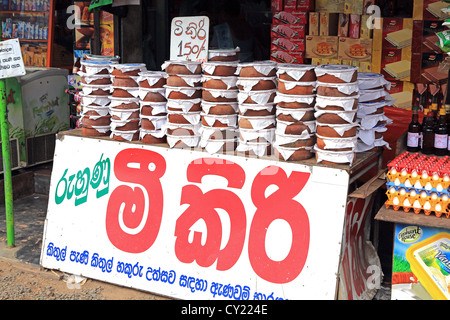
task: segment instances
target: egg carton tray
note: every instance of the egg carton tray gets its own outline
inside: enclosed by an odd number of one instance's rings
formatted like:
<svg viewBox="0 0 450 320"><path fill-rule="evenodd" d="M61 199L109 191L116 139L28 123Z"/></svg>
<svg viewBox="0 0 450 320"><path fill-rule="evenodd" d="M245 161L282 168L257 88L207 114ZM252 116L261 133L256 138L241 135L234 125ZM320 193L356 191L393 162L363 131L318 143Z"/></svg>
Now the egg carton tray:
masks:
<svg viewBox="0 0 450 320"><path fill-rule="evenodd" d="M449 218L450 214L448 206L443 210L438 211L438 210L429 209L427 210L422 207L424 206L418 207L407 206L401 205L394 205L392 201L388 199L385 203L386 208L388 209L392 206L395 211L404 211L405 213L412 212L416 214L419 214L423 212L426 216L430 216L433 212L436 217L441 217L444 213L446 218Z"/></svg>
<svg viewBox="0 0 450 320"><path fill-rule="evenodd" d="M399 191L404 188L407 193L411 192L412 190L416 191L416 193L426 192L428 194L426 195L431 195L435 193L440 197L443 195L450 195L448 188L438 191L437 188L433 187L431 189L421 188L413 187L415 186L409 187L402 183L397 185L390 181L389 180L386 184L388 189L393 188L397 191Z"/></svg>

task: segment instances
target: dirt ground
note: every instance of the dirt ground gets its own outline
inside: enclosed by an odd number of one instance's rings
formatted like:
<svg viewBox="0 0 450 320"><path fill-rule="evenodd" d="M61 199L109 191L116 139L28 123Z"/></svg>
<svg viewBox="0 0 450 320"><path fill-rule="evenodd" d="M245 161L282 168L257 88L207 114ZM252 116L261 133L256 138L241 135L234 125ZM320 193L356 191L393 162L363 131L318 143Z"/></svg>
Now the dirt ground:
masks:
<svg viewBox="0 0 450 320"><path fill-rule="evenodd" d="M0 300L167 300L167 298L140 291L86 278L74 279L74 276L57 271L45 269L0 257Z"/></svg>

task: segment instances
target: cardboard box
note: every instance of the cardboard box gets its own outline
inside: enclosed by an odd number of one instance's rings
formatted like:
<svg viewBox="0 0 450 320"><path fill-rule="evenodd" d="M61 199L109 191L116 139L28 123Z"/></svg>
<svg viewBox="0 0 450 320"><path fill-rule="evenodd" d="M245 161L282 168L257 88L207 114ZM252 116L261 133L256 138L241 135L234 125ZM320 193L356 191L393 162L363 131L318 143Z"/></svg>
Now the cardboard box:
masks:
<svg viewBox="0 0 450 320"><path fill-rule="evenodd" d="M371 16L369 15L362 15L361 17L360 34L360 38L365 39L371 39L373 36L373 27L374 26L368 25L372 23L371 20Z"/></svg>
<svg viewBox="0 0 450 320"><path fill-rule="evenodd" d="M449 4L443 1L439 0L423 0L423 20L444 20L450 17L449 13L442 12L441 8L442 9L446 9L449 5Z"/></svg>
<svg viewBox="0 0 450 320"><path fill-rule="evenodd" d="M357 39L342 37L339 38L338 59L347 60L355 60L360 62L365 61L371 61L372 55L372 39Z"/></svg>
<svg viewBox="0 0 450 320"><path fill-rule="evenodd" d="M382 26L383 48L391 48L400 49L411 45L412 41L413 19L391 18L384 18Z"/></svg>
<svg viewBox="0 0 450 320"><path fill-rule="evenodd" d="M320 31L319 23L320 25L320 13L318 12L310 12L309 15L309 35L314 36L318 36Z"/></svg>
<svg viewBox="0 0 450 320"><path fill-rule="evenodd" d="M442 25L443 21L422 21L414 21L413 27L412 53L421 53L425 52L430 53L437 53L435 54L443 53L442 49L436 44L439 40L436 34L437 33L448 29L446 26Z"/></svg>
<svg viewBox="0 0 450 320"><path fill-rule="evenodd" d="M418 83L446 83L448 76L448 72L444 72L439 68L440 64L444 61L446 54L422 53L420 54L412 54L412 64L411 81Z"/></svg>
<svg viewBox="0 0 450 320"><path fill-rule="evenodd" d="M363 1L359 0L345 0L344 13L349 14L362 15L363 13Z"/></svg>
<svg viewBox="0 0 450 320"><path fill-rule="evenodd" d="M282 24L289 24L293 25L298 24L306 25L308 22L308 13L306 12L293 11L291 12L283 11L273 12L273 19L272 23L273 25Z"/></svg>
<svg viewBox="0 0 450 320"><path fill-rule="evenodd" d="M315 10L318 12L340 13L344 13L345 0L316 0L315 5Z"/></svg>
<svg viewBox="0 0 450 320"><path fill-rule="evenodd" d="M296 11L297 9L297 1L295 0L284 0L284 3L283 10L290 12L292 11Z"/></svg>
<svg viewBox="0 0 450 320"><path fill-rule="evenodd" d="M395 101L393 106L404 109L410 109L412 105L414 89L414 83L403 81L390 81L392 87L388 91L391 96Z"/></svg>
<svg viewBox="0 0 450 320"><path fill-rule="evenodd" d="M313 0L297 0L296 4L297 6L297 10L300 11L313 11L315 7L315 1Z"/></svg>
<svg viewBox="0 0 450 320"><path fill-rule="evenodd" d="M361 15L352 14L350 14L349 27L348 36L351 38L359 38L360 36Z"/></svg>
<svg viewBox="0 0 450 320"><path fill-rule="evenodd" d="M275 12L278 11L282 11L284 6L283 0L271 0L271 10Z"/></svg>
<svg viewBox="0 0 450 320"><path fill-rule="evenodd" d="M272 30L271 35L273 40L279 37L286 37L294 39L302 39L305 37L306 33L306 27L307 26L303 25L280 24L276 25L272 25Z"/></svg>
<svg viewBox="0 0 450 320"><path fill-rule="evenodd" d="M299 51L290 51L276 50L272 50L271 53L271 60L275 61L279 63L301 64L303 64L304 60L304 53Z"/></svg>
<svg viewBox="0 0 450 320"><path fill-rule="evenodd" d="M338 55L339 39L337 36L306 36L306 49L305 58L318 58L337 59Z"/></svg>
<svg viewBox="0 0 450 320"><path fill-rule="evenodd" d="M339 13L338 32L338 36L341 37L348 37L349 27L349 18L350 18L348 14L345 14L341 13L340 15Z"/></svg>
<svg viewBox="0 0 450 320"><path fill-rule="evenodd" d="M339 15L336 13L321 12L320 15L320 20L319 35L324 36L337 36L338 34L338 29Z"/></svg>
<svg viewBox="0 0 450 320"><path fill-rule="evenodd" d="M380 73L384 75L387 80L395 80L410 81L411 69L411 54L401 49L391 49L387 50L383 50L381 58L381 71Z"/></svg>
<svg viewBox="0 0 450 320"><path fill-rule="evenodd" d="M272 39L272 45L271 43L272 50L277 50L288 51L292 52L295 51L299 51L303 52L306 50L305 39L293 39L280 37L278 38Z"/></svg>

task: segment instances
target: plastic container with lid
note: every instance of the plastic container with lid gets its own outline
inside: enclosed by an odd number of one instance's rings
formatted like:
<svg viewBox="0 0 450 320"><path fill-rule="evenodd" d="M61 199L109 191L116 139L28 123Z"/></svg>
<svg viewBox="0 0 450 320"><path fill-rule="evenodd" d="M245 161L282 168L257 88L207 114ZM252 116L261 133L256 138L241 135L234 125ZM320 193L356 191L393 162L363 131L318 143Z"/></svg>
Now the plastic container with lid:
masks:
<svg viewBox="0 0 450 320"><path fill-rule="evenodd" d="M411 270L415 275L423 286L434 300L450 300L450 294L450 233L442 232L415 244L408 248L405 254L406 258L410 264Z"/></svg>

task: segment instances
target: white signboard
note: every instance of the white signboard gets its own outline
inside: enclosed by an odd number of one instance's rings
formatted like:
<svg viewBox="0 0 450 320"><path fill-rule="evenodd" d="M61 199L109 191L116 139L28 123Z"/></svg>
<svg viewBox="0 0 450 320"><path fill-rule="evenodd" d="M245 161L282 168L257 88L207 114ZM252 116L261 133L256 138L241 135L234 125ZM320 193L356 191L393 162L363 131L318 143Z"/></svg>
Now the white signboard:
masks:
<svg viewBox="0 0 450 320"><path fill-rule="evenodd" d="M172 20L171 31L170 60L195 61L200 61L204 62L208 60L209 34L209 26L210 22L208 16L194 16L192 17L177 17Z"/></svg>
<svg viewBox="0 0 450 320"><path fill-rule="evenodd" d="M21 51L20 44L18 39L10 39L12 40L0 41L0 79L16 77L25 75L26 73Z"/></svg>
<svg viewBox="0 0 450 320"><path fill-rule="evenodd" d="M349 179L348 173L342 170L317 166L313 167L290 163L228 155L210 155L204 152L177 149L72 136L68 134L57 140L41 257L43 267L180 299L222 300L227 299L335 299L337 278Z"/></svg>

